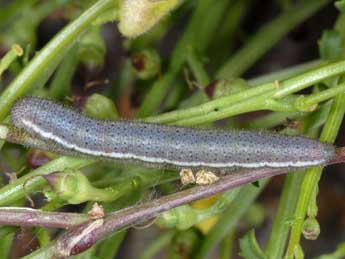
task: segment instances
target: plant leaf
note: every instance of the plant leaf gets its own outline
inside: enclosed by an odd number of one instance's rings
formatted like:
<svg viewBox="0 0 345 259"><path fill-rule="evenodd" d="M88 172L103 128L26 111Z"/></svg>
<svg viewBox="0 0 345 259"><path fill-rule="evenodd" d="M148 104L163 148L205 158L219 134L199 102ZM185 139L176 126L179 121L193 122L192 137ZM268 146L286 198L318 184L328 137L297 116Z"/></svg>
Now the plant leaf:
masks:
<svg viewBox="0 0 345 259"><path fill-rule="evenodd" d="M255 236L255 231L256 230L252 229L242 238L240 240L240 256L246 259L268 259L268 256L264 254L264 253L258 243Z"/></svg>

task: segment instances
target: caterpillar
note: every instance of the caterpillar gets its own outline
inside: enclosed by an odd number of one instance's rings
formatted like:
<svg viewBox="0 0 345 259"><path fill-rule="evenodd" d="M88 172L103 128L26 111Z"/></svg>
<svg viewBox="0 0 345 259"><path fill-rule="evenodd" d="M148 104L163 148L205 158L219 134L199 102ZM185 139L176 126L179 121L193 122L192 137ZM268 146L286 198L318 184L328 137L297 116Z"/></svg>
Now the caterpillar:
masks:
<svg viewBox="0 0 345 259"><path fill-rule="evenodd" d="M127 120L113 121L103 121L87 117L73 109L50 100L32 97L20 99L12 108L12 119L15 126L24 130L36 138L56 145L58 153L76 154L137 163L150 167L184 169L182 168L209 169L213 171L222 171L235 168L253 168L272 167L276 168L289 167L305 167L322 165L333 157L335 149L332 145L325 144L318 141L299 136L287 136L273 133L241 130L198 129L164 125Z"/></svg>

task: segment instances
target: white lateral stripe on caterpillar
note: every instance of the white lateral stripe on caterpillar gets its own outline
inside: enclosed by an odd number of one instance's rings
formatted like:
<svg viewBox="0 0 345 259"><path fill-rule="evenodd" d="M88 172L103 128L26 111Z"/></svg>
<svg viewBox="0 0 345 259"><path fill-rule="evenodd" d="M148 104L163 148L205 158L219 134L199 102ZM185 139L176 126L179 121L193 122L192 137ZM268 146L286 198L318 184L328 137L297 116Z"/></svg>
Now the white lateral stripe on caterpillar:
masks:
<svg viewBox="0 0 345 259"><path fill-rule="evenodd" d="M265 161L253 163L238 163L234 162L224 163L215 163L193 162L186 162L167 159L156 157L139 156L134 154L128 153L106 152L92 150L80 147L75 144L66 142L52 132L47 132L42 130L29 120L23 119L23 123L29 128L37 134L45 138L53 141L67 148L86 154L93 156L97 156L110 157L117 159L131 159L140 160L145 162L163 164L170 164L181 167L200 167L223 168L239 167L250 168L273 167L277 168L286 167L302 167L318 165L324 161L316 161L290 162L265 162Z"/></svg>
<svg viewBox="0 0 345 259"><path fill-rule="evenodd" d="M87 117L70 108L50 100L38 98L24 98L16 102L12 109L12 119L15 126L24 130L47 144L43 148L50 151L65 154L85 155L120 160L133 160L145 166L156 167L190 168L199 167L210 168L214 170L219 170L237 167L248 168L273 167L304 167L320 165L331 159L334 155L335 150L333 146L310 139L298 136L288 136L266 132L208 129L200 129L171 126L135 121L103 121Z"/></svg>

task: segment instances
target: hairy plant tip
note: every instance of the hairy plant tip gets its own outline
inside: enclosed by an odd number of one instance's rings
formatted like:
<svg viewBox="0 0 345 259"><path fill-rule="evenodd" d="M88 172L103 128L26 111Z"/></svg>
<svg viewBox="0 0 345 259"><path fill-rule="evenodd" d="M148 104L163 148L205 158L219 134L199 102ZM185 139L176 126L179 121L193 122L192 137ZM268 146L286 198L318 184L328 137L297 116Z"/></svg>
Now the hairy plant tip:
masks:
<svg viewBox="0 0 345 259"><path fill-rule="evenodd" d="M134 38L143 34L151 29L155 25L165 16L171 11L177 7L183 0L121 0L120 5L120 21L118 26L120 31L123 35L127 37Z"/></svg>

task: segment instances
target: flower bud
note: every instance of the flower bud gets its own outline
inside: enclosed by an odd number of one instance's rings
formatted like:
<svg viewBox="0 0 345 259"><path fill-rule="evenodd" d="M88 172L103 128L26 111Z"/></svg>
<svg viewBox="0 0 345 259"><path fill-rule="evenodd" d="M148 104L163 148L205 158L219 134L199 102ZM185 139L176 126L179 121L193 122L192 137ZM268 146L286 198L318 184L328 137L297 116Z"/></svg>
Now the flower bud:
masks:
<svg viewBox="0 0 345 259"><path fill-rule="evenodd" d="M138 36L148 31L173 9L177 7L181 0L121 0L120 5L120 16L119 29L122 34L127 37L133 38Z"/></svg>
<svg viewBox="0 0 345 259"><path fill-rule="evenodd" d="M89 191L92 191L92 187L89 182L86 176L82 173L78 171L69 173L65 173L59 172L50 174L45 176L45 178L56 194L59 199L66 201L71 204L79 204L89 200Z"/></svg>
<svg viewBox="0 0 345 259"><path fill-rule="evenodd" d="M320 233L320 226L317 220L313 217L309 218L308 218L304 221L302 229L303 236L308 240L316 240L318 237Z"/></svg>
<svg viewBox="0 0 345 259"><path fill-rule="evenodd" d="M161 61L159 56L157 52L155 50L151 49L147 49L136 53L132 55L131 59L132 61L132 65L134 69L135 73L138 77L138 78L146 80L151 78L158 74L160 70Z"/></svg>
<svg viewBox="0 0 345 259"><path fill-rule="evenodd" d="M99 119L108 120L114 120L118 119L118 113L115 105L113 101L110 99L102 95L95 93L94 93L86 99L83 112L88 116L91 117Z"/></svg>

